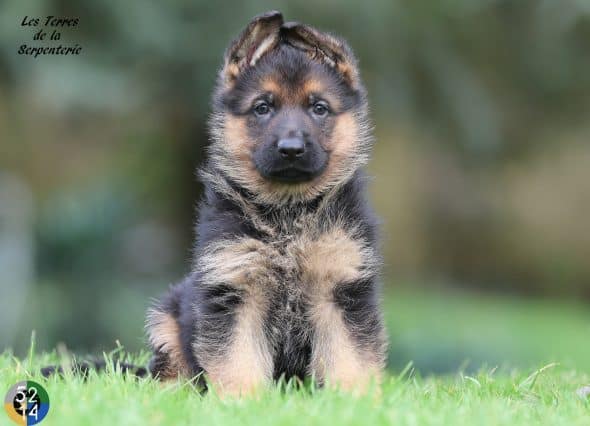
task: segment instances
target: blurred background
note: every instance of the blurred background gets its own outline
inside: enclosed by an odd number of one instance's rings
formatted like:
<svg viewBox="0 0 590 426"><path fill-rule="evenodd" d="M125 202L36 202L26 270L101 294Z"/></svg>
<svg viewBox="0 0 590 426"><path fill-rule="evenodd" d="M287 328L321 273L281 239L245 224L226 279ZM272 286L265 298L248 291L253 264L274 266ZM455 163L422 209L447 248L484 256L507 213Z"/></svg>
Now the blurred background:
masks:
<svg viewBox="0 0 590 426"><path fill-rule="evenodd" d="M35 2L0 1L0 350L10 348L19 356L26 351L33 328L40 350L52 350L60 341L77 354L109 351L118 339L129 351L144 348L143 315L151 300L188 272L196 203L202 191L194 169L202 162L210 95L225 46L255 14L279 8L288 20L298 20L346 36L358 55L370 97L377 139L371 167L371 197L383 221L385 309L391 340L390 366L398 370L412 360L420 371L441 373L485 366L523 366L555 361L581 369L590 369L590 1L475 0L435 1L385 0L372 2L334 1L243 1L232 5L200 0L149 1L39 0ZM50 46L57 43L32 41L34 29L20 26L24 17L80 17L79 26L61 31L63 45L82 45L80 56L18 56L19 45Z"/></svg>

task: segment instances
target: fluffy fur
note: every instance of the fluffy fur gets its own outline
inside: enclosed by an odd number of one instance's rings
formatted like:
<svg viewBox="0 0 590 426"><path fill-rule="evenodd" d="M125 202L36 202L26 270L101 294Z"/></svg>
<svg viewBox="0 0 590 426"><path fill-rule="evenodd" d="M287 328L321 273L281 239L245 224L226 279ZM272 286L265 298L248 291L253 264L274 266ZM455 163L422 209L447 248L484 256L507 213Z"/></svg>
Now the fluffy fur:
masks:
<svg viewBox="0 0 590 426"><path fill-rule="evenodd" d="M222 394L239 395L256 391L282 377L314 377L319 384L362 390L379 375L385 363L386 341L378 302L378 276L380 260L377 245L376 220L365 198L365 178L361 168L367 161L372 141L367 116L367 100L352 52L343 40L297 23L284 23L279 12L270 12L255 18L227 50L214 95L208 161L199 173L206 190L199 211L192 272L148 312L147 331L154 354L150 367L152 375L162 379L202 375ZM264 172L287 164L274 150L284 128L305 138L305 156L293 172L297 180L290 182L269 178ZM253 104L262 97L273 109L263 114L253 113ZM320 97L329 107L329 113L314 107ZM299 178L298 169L307 173Z"/></svg>

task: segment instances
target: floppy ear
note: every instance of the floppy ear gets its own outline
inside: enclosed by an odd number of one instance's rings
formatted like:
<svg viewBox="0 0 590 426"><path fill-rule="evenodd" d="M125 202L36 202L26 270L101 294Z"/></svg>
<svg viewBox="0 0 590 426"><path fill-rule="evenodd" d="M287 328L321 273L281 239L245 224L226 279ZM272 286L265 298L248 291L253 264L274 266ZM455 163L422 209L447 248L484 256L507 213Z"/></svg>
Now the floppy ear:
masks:
<svg viewBox="0 0 590 426"><path fill-rule="evenodd" d="M341 74L351 87L356 88L360 81L358 71L356 59L351 49L345 41L329 34L321 32L311 27L295 22L287 22L281 28L281 36L283 40L295 47L308 53L311 58L319 60L334 68Z"/></svg>
<svg viewBox="0 0 590 426"><path fill-rule="evenodd" d="M281 13L277 11L270 11L255 17L242 32L237 39L233 41L225 53L224 66L222 72L227 83L232 83L247 67L252 66L261 58L263 54L275 47L279 41L279 30L284 21Z"/></svg>

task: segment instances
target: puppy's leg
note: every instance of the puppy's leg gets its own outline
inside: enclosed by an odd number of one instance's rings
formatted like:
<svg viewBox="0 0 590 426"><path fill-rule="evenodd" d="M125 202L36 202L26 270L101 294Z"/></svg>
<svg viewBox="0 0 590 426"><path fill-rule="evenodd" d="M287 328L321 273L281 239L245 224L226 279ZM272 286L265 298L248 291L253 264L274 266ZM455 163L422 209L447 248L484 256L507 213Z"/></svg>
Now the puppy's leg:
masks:
<svg viewBox="0 0 590 426"><path fill-rule="evenodd" d="M200 318L197 337L194 346L195 353L206 373L208 380L214 387L216 392L222 396L238 396L254 393L269 383L272 377L272 359L264 333L264 309L255 296L242 290L223 285L207 290L204 294L201 307L203 314Z"/></svg>
<svg viewBox="0 0 590 426"><path fill-rule="evenodd" d="M180 377L189 378L197 376L202 370L193 355L191 345L194 332L194 320L191 301L194 296L194 277L190 276L183 281L171 287L168 293L159 303L148 311L146 328L150 345L154 354L150 362L149 369L152 376L161 380L174 379Z"/></svg>
<svg viewBox="0 0 590 426"><path fill-rule="evenodd" d="M202 282L196 339L193 349L209 380L219 394L235 396L251 394L267 385L272 380L273 366L273 357L265 333L264 326L268 308L269 292L272 288L272 273L267 266L269 255L264 252L264 245L258 241L247 239L218 245L201 258L203 275Z"/></svg>
<svg viewBox="0 0 590 426"><path fill-rule="evenodd" d="M385 357L385 340L383 327L376 307L362 306L342 293L342 289L335 289L333 299L320 301L314 307L311 313L314 326L314 340L312 345L311 372L319 382L330 387L336 387L356 393L363 393L367 391L372 381L378 382L384 365Z"/></svg>
<svg viewBox="0 0 590 426"><path fill-rule="evenodd" d="M374 255L372 249L364 245L362 241L353 239L344 231L336 228L318 238L305 243L302 257L303 277L308 286L310 305L310 320L313 325L313 337L310 372L320 383L349 390L363 392L373 379L377 381L384 365L385 353L385 335L378 307L375 280Z"/></svg>
<svg viewBox="0 0 590 426"><path fill-rule="evenodd" d="M187 364L183 356L180 338L180 329L177 321L171 313L155 308L148 312L148 331L149 341L154 353L149 365L149 369L152 376L162 380L174 379L180 376L185 377L189 377L190 368Z"/></svg>

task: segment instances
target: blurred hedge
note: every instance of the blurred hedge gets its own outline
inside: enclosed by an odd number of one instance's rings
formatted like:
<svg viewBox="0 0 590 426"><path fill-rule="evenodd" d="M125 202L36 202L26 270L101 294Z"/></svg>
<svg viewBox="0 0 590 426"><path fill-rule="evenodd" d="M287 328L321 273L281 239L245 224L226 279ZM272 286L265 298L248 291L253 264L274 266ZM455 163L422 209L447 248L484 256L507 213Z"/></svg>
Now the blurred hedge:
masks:
<svg viewBox="0 0 590 426"><path fill-rule="evenodd" d="M270 8L282 9L287 19L300 20L346 36L356 51L369 92L378 139L370 169L375 178L371 193L383 222L387 282L410 278L415 282L444 282L450 285L532 294L590 297L590 54L590 7L583 1L480 0L436 1L316 2L304 1L221 3L181 0L166 3L151 1L40 0L34 3L8 2L0 3L0 167L26 184L34 196L35 280L67 298L75 314L89 315L92 298L100 294L124 295L123 286L137 286L139 294L153 294L188 269L194 210L200 191L193 169L202 161L210 93L224 47L252 16ZM62 41L82 44L84 53L76 57L24 57L16 54L19 44L33 44L31 30L19 26L23 16L80 16L80 27L63 31ZM82 332L77 341L94 341L90 332ZM104 317L95 312L94 325Z"/></svg>

